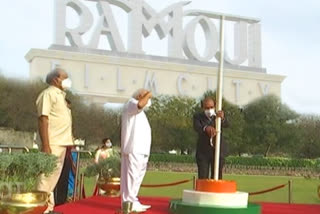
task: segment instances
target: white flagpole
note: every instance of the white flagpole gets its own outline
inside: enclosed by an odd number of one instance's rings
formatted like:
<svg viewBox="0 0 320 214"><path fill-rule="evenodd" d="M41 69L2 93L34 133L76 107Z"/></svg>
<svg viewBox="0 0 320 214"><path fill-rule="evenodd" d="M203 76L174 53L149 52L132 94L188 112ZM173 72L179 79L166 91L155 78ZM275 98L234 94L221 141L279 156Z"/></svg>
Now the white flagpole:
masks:
<svg viewBox="0 0 320 214"><path fill-rule="evenodd" d="M216 111L221 111L222 109L222 100L223 80L223 76L224 56L224 24L225 16L222 15L220 18L220 50L219 69L217 81L216 102ZM216 117L216 132L217 130L216 138L215 147L214 174L214 180L218 180L219 178L219 169L220 151L221 131L221 119L220 117Z"/></svg>

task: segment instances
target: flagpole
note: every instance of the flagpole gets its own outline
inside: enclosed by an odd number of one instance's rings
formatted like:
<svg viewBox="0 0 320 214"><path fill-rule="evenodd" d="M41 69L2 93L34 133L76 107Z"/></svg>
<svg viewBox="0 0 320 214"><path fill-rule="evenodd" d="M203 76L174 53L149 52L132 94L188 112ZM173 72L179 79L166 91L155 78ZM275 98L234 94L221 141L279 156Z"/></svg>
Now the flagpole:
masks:
<svg viewBox="0 0 320 214"><path fill-rule="evenodd" d="M224 54L224 26L225 16L221 15L223 16L220 16L220 49L219 68L217 81L216 102L216 111L221 111L222 109L222 98L223 84ZM216 129L217 135L216 133L215 150L215 154L214 155L215 159L213 165L214 163L214 180L218 180L219 178L219 171L220 151L221 131L221 119L220 117L216 117Z"/></svg>

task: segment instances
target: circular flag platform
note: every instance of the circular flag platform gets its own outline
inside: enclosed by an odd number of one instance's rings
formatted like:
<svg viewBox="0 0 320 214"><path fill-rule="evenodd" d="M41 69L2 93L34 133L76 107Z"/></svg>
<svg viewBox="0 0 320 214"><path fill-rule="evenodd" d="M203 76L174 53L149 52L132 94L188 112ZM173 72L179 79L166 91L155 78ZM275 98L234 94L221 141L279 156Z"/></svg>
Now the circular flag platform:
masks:
<svg viewBox="0 0 320 214"><path fill-rule="evenodd" d="M261 206L257 204L255 204L249 203L247 207L248 208L229 208L213 206L205 205L198 205L186 203L181 200L171 200L169 209L171 214L213 214L211 213L220 214L260 214L261 212Z"/></svg>

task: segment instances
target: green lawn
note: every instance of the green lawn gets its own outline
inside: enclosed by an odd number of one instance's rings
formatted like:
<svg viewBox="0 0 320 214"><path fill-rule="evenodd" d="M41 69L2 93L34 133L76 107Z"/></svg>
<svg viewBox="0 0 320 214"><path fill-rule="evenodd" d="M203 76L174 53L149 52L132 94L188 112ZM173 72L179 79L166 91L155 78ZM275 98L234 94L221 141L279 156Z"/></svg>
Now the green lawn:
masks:
<svg viewBox="0 0 320 214"><path fill-rule="evenodd" d="M225 175L224 180L235 180L238 186L238 190L248 192L255 192L274 187L288 182L290 178L293 182L293 203L301 203L318 204L320 203L320 199L317 194L317 188L320 183L320 179L307 179L300 177L269 176L238 175ZM143 182L145 184L155 184L168 183L186 179L191 179L195 174L189 173L165 172L151 171L147 173ZM192 189L192 182L176 186L157 188L141 188L139 195L144 196L159 196L175 198L181 198L183 189ZM249 201L277 202L288 202L288 188L286 187L278 190L260 195L250 196ZM94 183L94 178L87 179L87 177L85 182L87 194L90 195L92 191Z"/></svg>

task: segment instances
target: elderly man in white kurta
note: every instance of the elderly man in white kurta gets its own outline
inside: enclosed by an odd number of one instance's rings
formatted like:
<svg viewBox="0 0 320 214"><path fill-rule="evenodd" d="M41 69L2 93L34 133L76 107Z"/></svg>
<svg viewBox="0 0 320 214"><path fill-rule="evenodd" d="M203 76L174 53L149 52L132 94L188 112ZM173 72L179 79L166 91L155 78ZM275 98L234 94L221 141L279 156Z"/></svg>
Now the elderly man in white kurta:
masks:
<svg viewBox="0 0 320 214"><path fill-rule="evenodd" d="M142 205L139 201L137 197L141 184L145 175L150 152L151 142L151 129L147 118L144 112L144 108L151 105L151 101L152 93L144 89L139 89L125 105L123 109L122 117L121 140L121 198L122 204L125 202L132 202L132 211L143 212L152 206L148 205Z"/></svg>

